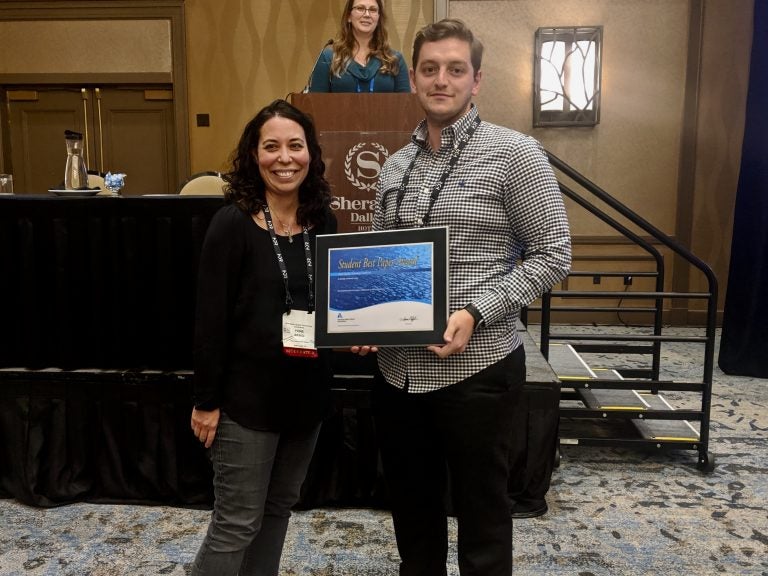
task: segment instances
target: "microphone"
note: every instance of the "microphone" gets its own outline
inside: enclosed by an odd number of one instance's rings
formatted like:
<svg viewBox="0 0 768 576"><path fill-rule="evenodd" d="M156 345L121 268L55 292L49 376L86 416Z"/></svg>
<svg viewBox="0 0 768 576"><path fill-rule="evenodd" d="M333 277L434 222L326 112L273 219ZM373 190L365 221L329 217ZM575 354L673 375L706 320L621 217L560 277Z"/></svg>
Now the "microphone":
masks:
<svg viewBox="0 0 768 576"><path fill-rule="evenodd" d="M311 83L312 77L316 68L318 64L323 51L329 45L333 44L333 39L329 39L323 46L320 53L317 58L310 72L307 83L301 93L308 93L311 87Z"/></svg>

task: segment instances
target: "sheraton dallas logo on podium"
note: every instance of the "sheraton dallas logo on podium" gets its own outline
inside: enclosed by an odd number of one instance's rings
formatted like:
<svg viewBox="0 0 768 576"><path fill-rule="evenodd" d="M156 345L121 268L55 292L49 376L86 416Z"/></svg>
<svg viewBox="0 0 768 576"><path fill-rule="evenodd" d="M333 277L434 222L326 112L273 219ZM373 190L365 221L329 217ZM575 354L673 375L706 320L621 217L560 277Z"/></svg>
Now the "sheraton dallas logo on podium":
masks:
<svg viewBox="0 0 768 576"><path fill-rule="evenodd" d="M389 151L385 145L379 142L358 142L347 148L343 158L343 164L336 166L334 171L343 171L343 177L336 180L339 184L334 190L331 207L336 212L339 219L339 232L357 232L370 230L375 202L375 196L378 186L378 180L383 164L389 156ZM330 158L328 164L334 164Z"/></svg>
<svg viewBox="0 0 768 576"><path fill-rule="evenodd" d="M389 157L389 152L382 144L375 142L360 142L348 150L344 163L344 172L347 179L354 187L366 191L377 191L378 179L383 163Z"/></svg>

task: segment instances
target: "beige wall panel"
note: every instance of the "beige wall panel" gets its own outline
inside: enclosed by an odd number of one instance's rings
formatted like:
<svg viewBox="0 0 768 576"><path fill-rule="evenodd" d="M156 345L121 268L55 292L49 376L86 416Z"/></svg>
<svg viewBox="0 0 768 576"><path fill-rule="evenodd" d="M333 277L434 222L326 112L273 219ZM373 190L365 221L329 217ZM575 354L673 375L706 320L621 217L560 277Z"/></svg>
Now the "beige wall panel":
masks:
<svg viewBox="0 0 768 576"><path fill-rule="evenodd" d="M482 39L486 47L483 84L477 99L483 118L534 135L545 147L665 232L674 234L679 154L686 59L688 0L592 0L500 0L496 1L454 1L450 3L450 16L464 19ZM532 128L532 100L534 33L539 26L603 25L604 31L601 122L593 128ZM610 230L592 218L572 217L572 228L576 235L611 234Z"/></svg>
<svg viewBox="0 0 768 576"><path fill-rule="evenodd" d="M165 20L69 20L65 21L0 21L0 74L11 73L90 73L171 73L172 69L170 21Z"/></svg>
<svg viewBox="0 0 768 576"><path fill-rule="evenodd" d="M245 124L258 109L276 98L282 98L291 92L300 92L305 86L314 62L327 40L335 36L344 2L339 0L187 0L185 4L187 23L187 55L188 61L191 161L192 172L212 169L223 170ZM387 6L390 23L389 28L391 45L409 57L414 33L431 19L433 1L429 0L410 1L392 0ZM196 114L210 114L210 127L196 127Z"/></svg>

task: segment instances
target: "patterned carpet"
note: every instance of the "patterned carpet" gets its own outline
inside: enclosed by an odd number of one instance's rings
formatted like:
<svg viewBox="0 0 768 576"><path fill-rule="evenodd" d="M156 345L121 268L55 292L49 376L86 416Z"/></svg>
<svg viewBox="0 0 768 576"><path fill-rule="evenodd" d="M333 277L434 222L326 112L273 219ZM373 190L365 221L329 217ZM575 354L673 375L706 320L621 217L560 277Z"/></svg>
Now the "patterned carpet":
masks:
<svg viewBox="0 0 768 576"><path fill-rule="evenodd" d="M565 446L547 498L550 510L541 518L515 521L515 575L530 575L768 575L768 380L728 376L715 369L710 450L716 458L714 471L706 476L697 469L695 452L648 454L616 449ZM33 509L5 499L0 502L0 575L188 575L191 562L205 530L210 512L177 508L79 504L52 509ZM294 514L287 539L282 571L285 576L396 575L397 557L389 514L380 510L318 509ZM689 344L665 345L662 367L666 376L685 380L702 368ZM448 574L456 576L454 528Z"/></svg>

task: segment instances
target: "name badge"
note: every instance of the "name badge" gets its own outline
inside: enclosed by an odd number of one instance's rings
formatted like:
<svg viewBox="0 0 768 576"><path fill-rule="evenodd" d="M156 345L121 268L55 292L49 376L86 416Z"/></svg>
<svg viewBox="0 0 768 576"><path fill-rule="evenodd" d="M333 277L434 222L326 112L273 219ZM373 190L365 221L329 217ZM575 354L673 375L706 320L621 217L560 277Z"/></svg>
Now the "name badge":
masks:
<svg viewBox="0 0 768 576"><path fill-rule="evenodd" d="M315 345L315 314L300 310L292 310L290 314L283 314L282 320L283 348L284 354L294 357L317 358L318 354Z"/></svg>

